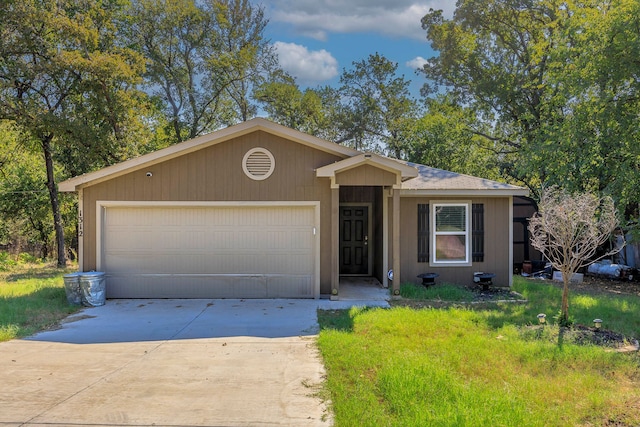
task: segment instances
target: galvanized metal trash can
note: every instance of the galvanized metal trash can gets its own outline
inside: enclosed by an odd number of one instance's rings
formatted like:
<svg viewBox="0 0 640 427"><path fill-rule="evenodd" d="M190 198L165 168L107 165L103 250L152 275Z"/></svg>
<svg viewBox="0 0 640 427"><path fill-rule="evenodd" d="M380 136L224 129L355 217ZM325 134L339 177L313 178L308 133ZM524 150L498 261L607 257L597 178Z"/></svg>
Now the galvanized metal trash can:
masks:
<svg viewBox="0 0 640 427"><path fill-rule="evenodd" d="M86 272L80 273L80 285L82 293L82 305L89 307L95 307L105 305L106 301L106 290L105 273L92 271L93 272Z"/></svg>
<svg viewBox="0 0 640 427"><path fill-rule="evenodd" d="M80 276L82 273L78 272L74 272L63 276L64 283L66 296L68 303L74 305L81 305L82 301L82 293L80 285Z"/></svg>

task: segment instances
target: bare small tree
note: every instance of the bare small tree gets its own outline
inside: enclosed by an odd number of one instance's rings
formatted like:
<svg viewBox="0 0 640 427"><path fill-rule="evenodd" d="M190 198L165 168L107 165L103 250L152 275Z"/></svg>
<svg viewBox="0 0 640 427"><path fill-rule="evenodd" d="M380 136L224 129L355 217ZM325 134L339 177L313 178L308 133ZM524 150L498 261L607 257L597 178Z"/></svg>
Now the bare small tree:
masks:
<svg viewBox="0 0 640 427"><path fill-rule="evenodd" d="M551 263L554 268L562 273L564 287L563 290L560 323L565 324L569 323L568 306L568 295L569 283L574 273L594 261L616 253L619 249L608 250L598 255L598 250L607 241L618 225L617 217L613 201L610 197L600 197L590 192L570 194L556 187L551 187L542 192L538 213L530 219L529 228L532 246L541 252Z"/></svg>

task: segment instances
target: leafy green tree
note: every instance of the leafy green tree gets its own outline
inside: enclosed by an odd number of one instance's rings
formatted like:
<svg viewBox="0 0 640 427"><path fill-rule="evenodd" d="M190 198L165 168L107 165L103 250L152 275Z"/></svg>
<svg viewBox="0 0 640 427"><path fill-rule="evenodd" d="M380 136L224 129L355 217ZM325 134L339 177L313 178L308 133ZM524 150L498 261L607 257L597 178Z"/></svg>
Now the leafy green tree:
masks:
<svg viewBox="0 0 640 427"><path fill-rule="evenodd" d="M209 126L218 126L217 104L199 90L203 79L203 55L211 27L210 18L191 1L138 0L131 3L126 29L132 44L145 58L147 62L145 82L151 89L152 93L162 99L162 104L166 106L166 115L173 131L173 141L178 142L194 136ZM216 98L220 95L219 91L214 94Z"/></svg>
<svg viewBox="0 0 640 427"><path fill-rule="evenodd" d="M46 184L46 174L41 156L31 150L25 141L30 135L18 131L12 123L4 121L0 123L0 206L0 220L4 227L2 238L4 243L9 243L14 250L33 249L39 250L41 259L47 259L54 251L55 236ZM62 221L66 225L65 236L72 236L77 206L72 197L61 197L60 201ZM71 247L71 241L67 239L67 246Z"/></svg>
<svg viewBox="0 0 640 427"><path fill-rule="evenodd" d="M495 159L496 155L491 146L487 141L470 130L469 124L473 123L475 128L480 128L480 124L475 124L475 115L469 109L458 106L445 96L441 96L427 100L427 110L424 115L410 122L400 133L401 144L407 152L407 160L454 172L492 179L499 179L501 174Z"/></svg>
<svg viewBox="0 0 640 427"><path fill-rule="evenodd" d="M409 90L409 81L402 76L397 76L397 64L377 53L364 60L353 63L353 69L344 71L340 78L341 84L339 91L342 107L337 113L337 121L341 135L339 142L348 144L357 149L376 149L386 151L397 158L405 158L405 151L401 142L400 133L418 114L418 105L411 97Z"/></svg>
<svg viewBox="0 0 640 427"><path fill-rule="evenodd" d="M432 11L422 19L422 25L438 56L431 58L424 67L423 72L430 81L423 89L424 95L433 95L444 88L458 102L476 111L478 120L466 123L470 131L491 141L500 153L503 169L510 175L525 182L532 188L538 188L540 181L545 181L545 176L529 175L512 164L515 155L526 145L535 143L540 136L541 123L553 120L555 109L552 103L555 89L546 84L550 57L554 41L554 34L561 23L559 13L560 2L541 0L463 0L458 3L453 19L445 19L441 11ZM485 123L480 129L475 127L475 123Z"/></svg>
<svg viewBox="0 0 640 427"><path fill-rule="evenodd" d="M0 212L5 222L13 224L15 229L19 230L21 236L29 243L39 246L41 258L45 259L53 252L51 245L54 232L50 217L50 206L48 202L45 175L37 163L20 162L12 163L8 171L3 170L2 189L0 195ZM12 242L20 240L15 235L10 237Z"/></svg>
<svg viewBox="0 0 640 427"><path fill-rule="evenodd" d="M247 0L210 0L208 11L214 18L214 27L217 31L214 42L215 54L208 61L209 66L218 78L223 75L223 85L226 81L225 93L232 101L234 105L235 118L244 122L257 114L257 107L251 98L253 89L271 78L272 74L280 72L277 57L270 43L263 35L268 21L265 17L263 8L254 6Z"/></svg>
<svg viewBox="0 0 640 427"><path fill-rule="evenodd" d="M262 8L253 6L246 0L210 0L199 2L192 0L132 0L126 27L127 36L133 45L147 60L146 86L156 96L162 100L167 120L171 125L174 142L179 142L236 122L250 118L256 110L249 97L253 88L276 63L275 57L263 34L267 22Z"/></svg>
<svg viewBox="0 0 640 427"><path fill-rule="evenodd" d="M397 76L397 64L390 61L380 54L375 54L362 61L354 62L352 69L343 71L340 88L334 88L326 86L313 89L300 90L294 78L282 72L274 73L271 80L257 88L255 96L264 106L271 118L280 123L308 133L362 150L372 150L389 153L398 158L406 158L409 149L405 140L406 129L412 125L420 110L415 100L411 98L409 90L409 81L402 76Z"/></svg>
<svg viewBox="0 0 640 427"><path fill-rule="evenodd" d="M561 185L569 190L606 192L628 207L637 206L639 157L637 114L640 100L637 73L640 48L639 26L640 6L636 0L615 0L604 3L593 0L582 2L546 0L461 0L452 19L445 19L440 11L432 11L421 20L428 37L438 54L425 65L424 73L430 82L423 91L428 96L446 90L460 104L475 111L476 119L465 123L469 130L486 139L497 151L496 161L507 175L526 184L536 193L545 185Z"/></svg>
<svg viewBox="0 0 640 427"><path fill-rule="evenodd" d="M90 157L107 155L126 148L132 134L126 124L137 110L137 95L134 89L144 65L138 55L116 43L114 19L121 10L121 1L115 0L78 2L71 0L59 0L55 2L42 2L34 0L7 0L0 10L0 118L14 122L44 158L46 182L56 238L57 260L58 266L66 265L63 226L57 186L54 156L58 149L84 147L83 155Z"/></svg>
<svg viewBox="0 0 640 427"><path fill-rule="evenodd" d="M637 113L640 109L640 81L638 77L640 46L640 5L637 1L617 0L606 4L594 1L581 4L571 4L566 13L567 18L557 35L558 40L551 56L548 78L548 84L558 88L555 93L555 104L563 106L555 111L557 119L544 124L544 138L540 138L523 154L533 160L529 168L543 171L549 183L562 185L572 191L590 190L609 194L630 213L638 207L640 184L637 178L640 168L640 135L637 123ZM544 157L534 152L549 153L553 149L556 155ZM557 141L553 145L547 141Z"/></svg>
<svg viewBox="0 0 640 427"><path fill-rule="evenodd" d="M330 87L314 89L308 88L302 91L296 83L294 78L284 72L273 73L271 80L256 87L254 94L255 99L262 104L270 119L285 126L320 137L331 140L336 138L337 130L332 122L334 108L337 104L338 93Z"/></svg>

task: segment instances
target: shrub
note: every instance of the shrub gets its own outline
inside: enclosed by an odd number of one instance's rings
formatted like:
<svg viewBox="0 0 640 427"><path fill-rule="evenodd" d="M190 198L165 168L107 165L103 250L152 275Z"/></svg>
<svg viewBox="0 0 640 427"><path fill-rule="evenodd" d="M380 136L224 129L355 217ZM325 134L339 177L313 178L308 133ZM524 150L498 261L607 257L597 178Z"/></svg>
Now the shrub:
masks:
<svg viewBox="0 0 640 427"><path fill-rule="evenodd" d="M28 264L35 264L40 263L40 259L28 253L24 252L18 255L18 261L19 263Z"/></svg>
<svg viewBox="0 0 640 427"><path fill-rule="evenodd" d="M9 253L5 251L1 251L0 254L0 271L7 271L17 264L15 260L13 259Z"/></svg>

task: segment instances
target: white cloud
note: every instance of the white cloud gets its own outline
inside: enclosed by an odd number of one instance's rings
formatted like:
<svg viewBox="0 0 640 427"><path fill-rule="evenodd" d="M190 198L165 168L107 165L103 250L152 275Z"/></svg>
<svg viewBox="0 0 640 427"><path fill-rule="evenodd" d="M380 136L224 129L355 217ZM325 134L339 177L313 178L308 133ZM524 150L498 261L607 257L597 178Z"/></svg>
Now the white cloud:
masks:
<svg viewBox="0 0 640 427"><path fill-rule="evenodd" d="M293 43L277 42L273 44L279 58L279 63L282 68L296 78L299 82L307 84L313 83L317 83L328 80L338 75L338 62L330 53L323 49L316 51L310 51L304 46Z"/></svg>
<svg viewBox="0 0 640 427"><path fill-rule="evenodd" d="M374 32L394 37L403 37L424 40L426 35L421 26L421 18L428 13L429 9L443 9L446 16L451 16L456 4L451 0L433 0L422 2L414 0L353 0L349 1L335 0L273 0L268 10L272 21L292 24L297 32L321 40L326 40L328 33Z"/></svg>
<svg viewBox="0 0 640 427"><path fill-rule="evenodd" d="M406 62L405 65L410 68L417 70L422 69L425 64L429 62L428 60L420 56L418 56L413 59L409 61Z"/></svg>

